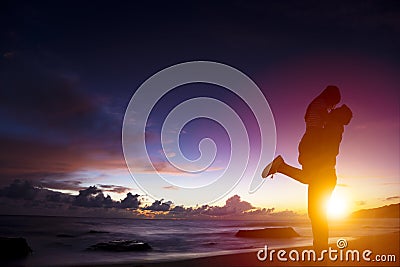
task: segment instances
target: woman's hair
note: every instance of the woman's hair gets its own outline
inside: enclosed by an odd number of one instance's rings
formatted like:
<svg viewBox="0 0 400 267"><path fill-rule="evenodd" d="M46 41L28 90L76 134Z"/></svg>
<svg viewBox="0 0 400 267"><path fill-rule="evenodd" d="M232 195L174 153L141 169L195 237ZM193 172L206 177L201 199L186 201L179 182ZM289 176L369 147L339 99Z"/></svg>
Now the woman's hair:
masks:
<svg viewBox="0 0 400 267"><path fill-rule="evenodd" d="M348 125L351 120L353 116L353 114L349 107L346 105L342 105L341 107L334 109L330 112L330 118L337 122L338 122L343 125Z"/></svg>
<svg viewBox="0 0 400 267"><path fill-rule="evenodd" d="M328 106L332 107L339 103L341 98L341 95L338 87L333 85L328 85L324 91L318 96L324 99L328 105Z"/></svg>

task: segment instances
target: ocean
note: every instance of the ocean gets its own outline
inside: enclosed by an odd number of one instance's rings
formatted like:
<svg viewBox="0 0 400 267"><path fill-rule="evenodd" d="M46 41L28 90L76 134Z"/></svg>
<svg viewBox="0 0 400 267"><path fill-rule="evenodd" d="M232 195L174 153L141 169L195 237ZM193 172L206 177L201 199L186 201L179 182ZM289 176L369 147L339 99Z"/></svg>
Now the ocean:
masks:
<svg viewBox="0 0 400 267"><path fill-rule="evenodd" d="M136 263L178 260L206 256L253 251L262 248L266 245L270 248L292 247L312 244L312 236L310 224L307 218L294 220L284 219L269 219L265 221L191 220L171 220L100 218L27 216L0 216L0 236L17 237L24 237L33 251L32 255L18 262L19 266L64 266L73 265L138 262ZM351 220L331 222L330 241L334 242L339 238L353 239L357 237L399 231L399 219L353 219ZM88 247L97 243L123 239L143 241L151 246L153 250L140 252L115 252L93 251L87 250ZM241 229L259 229L267 227L279 227L283 226L290 226L301 235L295 238L261 239L236 237L235 233ZM8 263L0 261L2 267Z"/></svg>

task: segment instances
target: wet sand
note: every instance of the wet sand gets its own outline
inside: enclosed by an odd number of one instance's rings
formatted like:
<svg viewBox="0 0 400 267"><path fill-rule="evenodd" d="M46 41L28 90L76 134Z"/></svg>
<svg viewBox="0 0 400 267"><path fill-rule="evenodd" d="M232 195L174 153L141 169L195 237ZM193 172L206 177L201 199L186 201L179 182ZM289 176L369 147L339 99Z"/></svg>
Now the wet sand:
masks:
<svg viewBox="0 0 400 267"><path fill-rule="evenodd" d="M301 260L301 254L303 250L309 250L313 247L282 248L287 253L283 256L289 261L279 261L276 254L279 250L277 248L272 262L268 259L261 261L257 258L257 250L250 252L199 258L184 260L166 262L138 263L110 264L100 265L104 267L169 267L176 266L181 267L185 266L192 267L225 267L232 266L236 267L265 266L400 266L399 247L399 231L391 234L377 235L373 235L356 239L348 242L347 247L343 249L342 262L340 259L340 251L336 244L329 244L332 249L338 250L338 252L333 252L332 256L337 255L337 260L333 261L329 259L329 255L325 254L325 261L293 261L289 259L289 253L293 250L298 250ZM346 250L359 250L360 261L352 260L346 261ZM391 262L385 262L374 260L377 255L382 259L392 257ZM366 258L370 258L370 261L363 260L362 253L366 250L371 250L372 254L365 254ZM393 256L387 255L394 255L396 261L393 261ZM292 254L295 258L295 254L292 251Z"/></svg>

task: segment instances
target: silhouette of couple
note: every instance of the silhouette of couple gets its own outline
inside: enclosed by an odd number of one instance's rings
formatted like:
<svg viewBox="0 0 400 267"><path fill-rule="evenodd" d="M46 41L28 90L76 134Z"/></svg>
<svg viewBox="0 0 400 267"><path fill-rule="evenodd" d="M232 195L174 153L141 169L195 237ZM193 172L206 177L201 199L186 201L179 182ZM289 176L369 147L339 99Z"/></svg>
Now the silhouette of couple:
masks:
<svg viewBox="0 0 400 267"><path fill-rule="evenodd" d="M262 174L263 178L278 172L294 179L304 184L308 184L308 215L311 221L313 236L313 243L314 249L319 250L327 249L329 233L326 211L327 203L336 185L337 178L335 169L336 161L345 125L349 124L352 117L352 111L345 105L335 108L341 98L339 88L335 86L327 86L325 90L312 101L307 108L305 116L306 130L298 146L299 155L298 160L302 167L301 169L288 165L279 154L271 163L267 165Z"/></svg>

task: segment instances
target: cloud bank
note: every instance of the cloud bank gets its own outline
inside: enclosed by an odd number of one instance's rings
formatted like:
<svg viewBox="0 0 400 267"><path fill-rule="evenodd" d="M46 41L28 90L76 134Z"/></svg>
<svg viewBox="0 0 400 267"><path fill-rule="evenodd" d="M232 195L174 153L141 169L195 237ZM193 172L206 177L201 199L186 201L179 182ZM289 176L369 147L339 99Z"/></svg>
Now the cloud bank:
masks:
<svg viewBox="0 0 400 267"><path fill-rule="evenodd" d="M14 180L12 183L0 189L0 198L4 205L0 209L0 213L5 214L23 214L77 216L115 216L139 218L207 218L221 219L244 218L252 218L261 217L269 215L296 215L295 213L281 212L274 212L274 208L258 208L246 201L241 200L240 196L235 195L227 199L225 205L221 206L214 206L206 205L195 207L185 207L163 199L159 200L155 200L150 204L142 203L140 194L127 193L125 198L118 200L112 199L109 195L105 195L103 191L113 192L122 190L119 186L105 185L90 186L80 190L77 195L73 195L51 190L41 186L35 186L30 181Z"/></svg>

